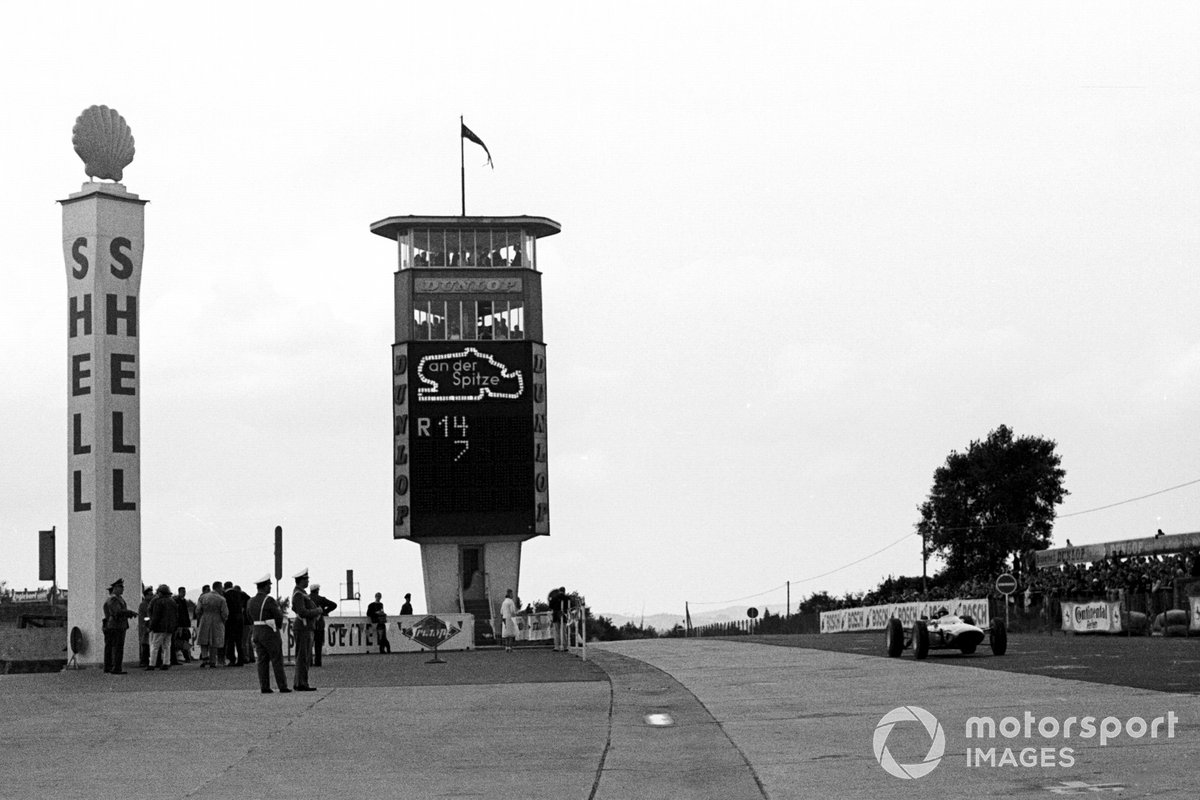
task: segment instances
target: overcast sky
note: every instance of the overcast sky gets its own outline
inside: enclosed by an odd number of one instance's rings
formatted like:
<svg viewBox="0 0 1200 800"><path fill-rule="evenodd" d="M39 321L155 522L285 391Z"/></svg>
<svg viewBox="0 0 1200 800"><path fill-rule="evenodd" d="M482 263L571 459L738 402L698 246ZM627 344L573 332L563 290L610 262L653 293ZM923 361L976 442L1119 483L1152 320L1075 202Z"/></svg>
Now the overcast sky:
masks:
<svg viewBox="0 0 1200 800"><path fill-rule="evenodd" d="M529 601L564 583L602 613L681 612L741 603L782 609L788 580L793 595L868 590L889 574L920 574L919 539L910 535L938 465L1000 424L1057 441L1069 491L1054 538L1079 543L1200 530L1200 483L1096 512L1091 510L1200 479L1200 237L1200 10L1192 4L789 3L426 4L30 4L6 14L0 64L3 261L0 320L0 578L17 587L37 585L37 530L59 527L59 575L66 575L66 285L59 201L88 180L70 142L75 116L92 103L119 109L136 135L137 155L122 182L149 202L140 300L143 579L195 588L219 575L244 585L272 567L272 528L284 526L287 573L307 565L329 595L353 568L365 594L423 596L418 546L391 539L390 354L396 245L369 233L370 222L397 215L459 214L459 114L491 149L495 170L467 143L467 214L552 217L563 232L539 244L546 318L552 535L525 543L520 592Z"/></svg>

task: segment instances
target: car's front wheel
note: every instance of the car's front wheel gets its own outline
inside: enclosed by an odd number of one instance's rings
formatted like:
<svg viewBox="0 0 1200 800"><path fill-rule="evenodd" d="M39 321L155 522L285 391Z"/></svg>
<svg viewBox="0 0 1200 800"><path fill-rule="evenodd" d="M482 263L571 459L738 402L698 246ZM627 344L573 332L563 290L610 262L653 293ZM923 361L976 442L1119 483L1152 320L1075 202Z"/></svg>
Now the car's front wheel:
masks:
<svg viewBox="0 0 1200 800"><path fill-rule="evenodd" d="M925 620L919 620L914 623L913 634L913 640L914 654L917 659L923 659L927 657L930 646L930 636Z"/></svg>
<svg viewBox="0 0 1200 800"><path fill-rule="evenodd" d="M989 642L993 655L1001 656L1005 654L1007 649L1007 630L1002 620L995 620L992 624L989 633Z"/></svg>

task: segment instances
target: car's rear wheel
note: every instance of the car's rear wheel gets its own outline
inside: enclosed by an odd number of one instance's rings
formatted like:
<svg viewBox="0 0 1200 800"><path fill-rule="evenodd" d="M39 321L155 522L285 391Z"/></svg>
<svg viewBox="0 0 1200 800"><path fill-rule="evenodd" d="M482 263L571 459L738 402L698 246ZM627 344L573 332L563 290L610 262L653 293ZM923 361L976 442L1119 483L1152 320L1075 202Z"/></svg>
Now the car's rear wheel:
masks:
<svg viewBox="0 0 1200 800"><path fill-rule="evenodd" d="M913 632L913 644L915 657L918 659L923 659L927 657L930 645L930 637L926 622L921 619L914 623Z"/></svg>
<svg viewBox="0 0 1200 800"><path fill-rule="evenodd" d="M1001 656L1005 654L1007 649L1007 630L1002 620L995 620L992 624L989 633L989 642L993 655Z"/></svg>
<svg viewBox="0 0 1200 800"><path fill-rule="evenodd" d="M904 648L904 634L902 624L899 619L893 618L888 621L886 632L886 639L887 655L894 658L900 656Z"/></svg>

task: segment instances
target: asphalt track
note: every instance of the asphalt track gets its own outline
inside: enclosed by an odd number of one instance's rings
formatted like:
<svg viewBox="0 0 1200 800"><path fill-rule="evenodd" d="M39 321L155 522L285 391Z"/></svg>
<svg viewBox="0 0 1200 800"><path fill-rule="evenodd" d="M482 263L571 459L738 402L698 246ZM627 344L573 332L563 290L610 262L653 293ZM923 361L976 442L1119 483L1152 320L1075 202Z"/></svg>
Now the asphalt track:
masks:
<svg viewBox="0 0 1200 800"><path fill-rule="evenodd" d="M1200 637L1138 637L1060 634L1012 635L1006 656L993 657L984 643L972 656L952 650L931 650L926 663L946 667L960 666L1061 678L1168 692L1200 693ZM739 636L730 640L885 657L883 632L825 635ZM910 648L900 658L913 659Z"/></svg>
<svg viewBox="0 0 1200 800"><path fill-rule="evenodd" d="M865 635L633 641L590 646L588 659L548 652L447 652L444 665L417 654L332 656L311 674L317 692L261 695L251 668L200 670L193 666L111 677L94 668L53 674L0 676L0 800L51 798L438 798L739 800L761 798L1078 797L1196 797L1200 744L1200 705L1189 663L1200 641L1015 635L1003 657L931 655L926 661L882 657L882 634ZM971 736L971 718L991 718L998 732ZM1084 736L1078 721L1090 716L1109 734ZM1070 734L1060 729L1070 717L1077 721Z"/></svg>

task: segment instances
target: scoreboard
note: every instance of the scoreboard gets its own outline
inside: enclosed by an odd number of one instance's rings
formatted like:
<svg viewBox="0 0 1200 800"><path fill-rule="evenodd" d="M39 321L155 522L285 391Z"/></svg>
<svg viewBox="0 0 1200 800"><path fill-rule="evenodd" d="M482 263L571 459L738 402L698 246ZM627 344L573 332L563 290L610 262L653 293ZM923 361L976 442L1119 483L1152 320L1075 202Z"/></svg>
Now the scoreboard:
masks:
<svg viewBox="0 0 1200 800"><path fill-rule="evenodd" d="M531 341L404 342L393 346L394 416L394 537L415 539L482 536L510 536L523 538L550 533L546 465L545 345Z"/></svg>

